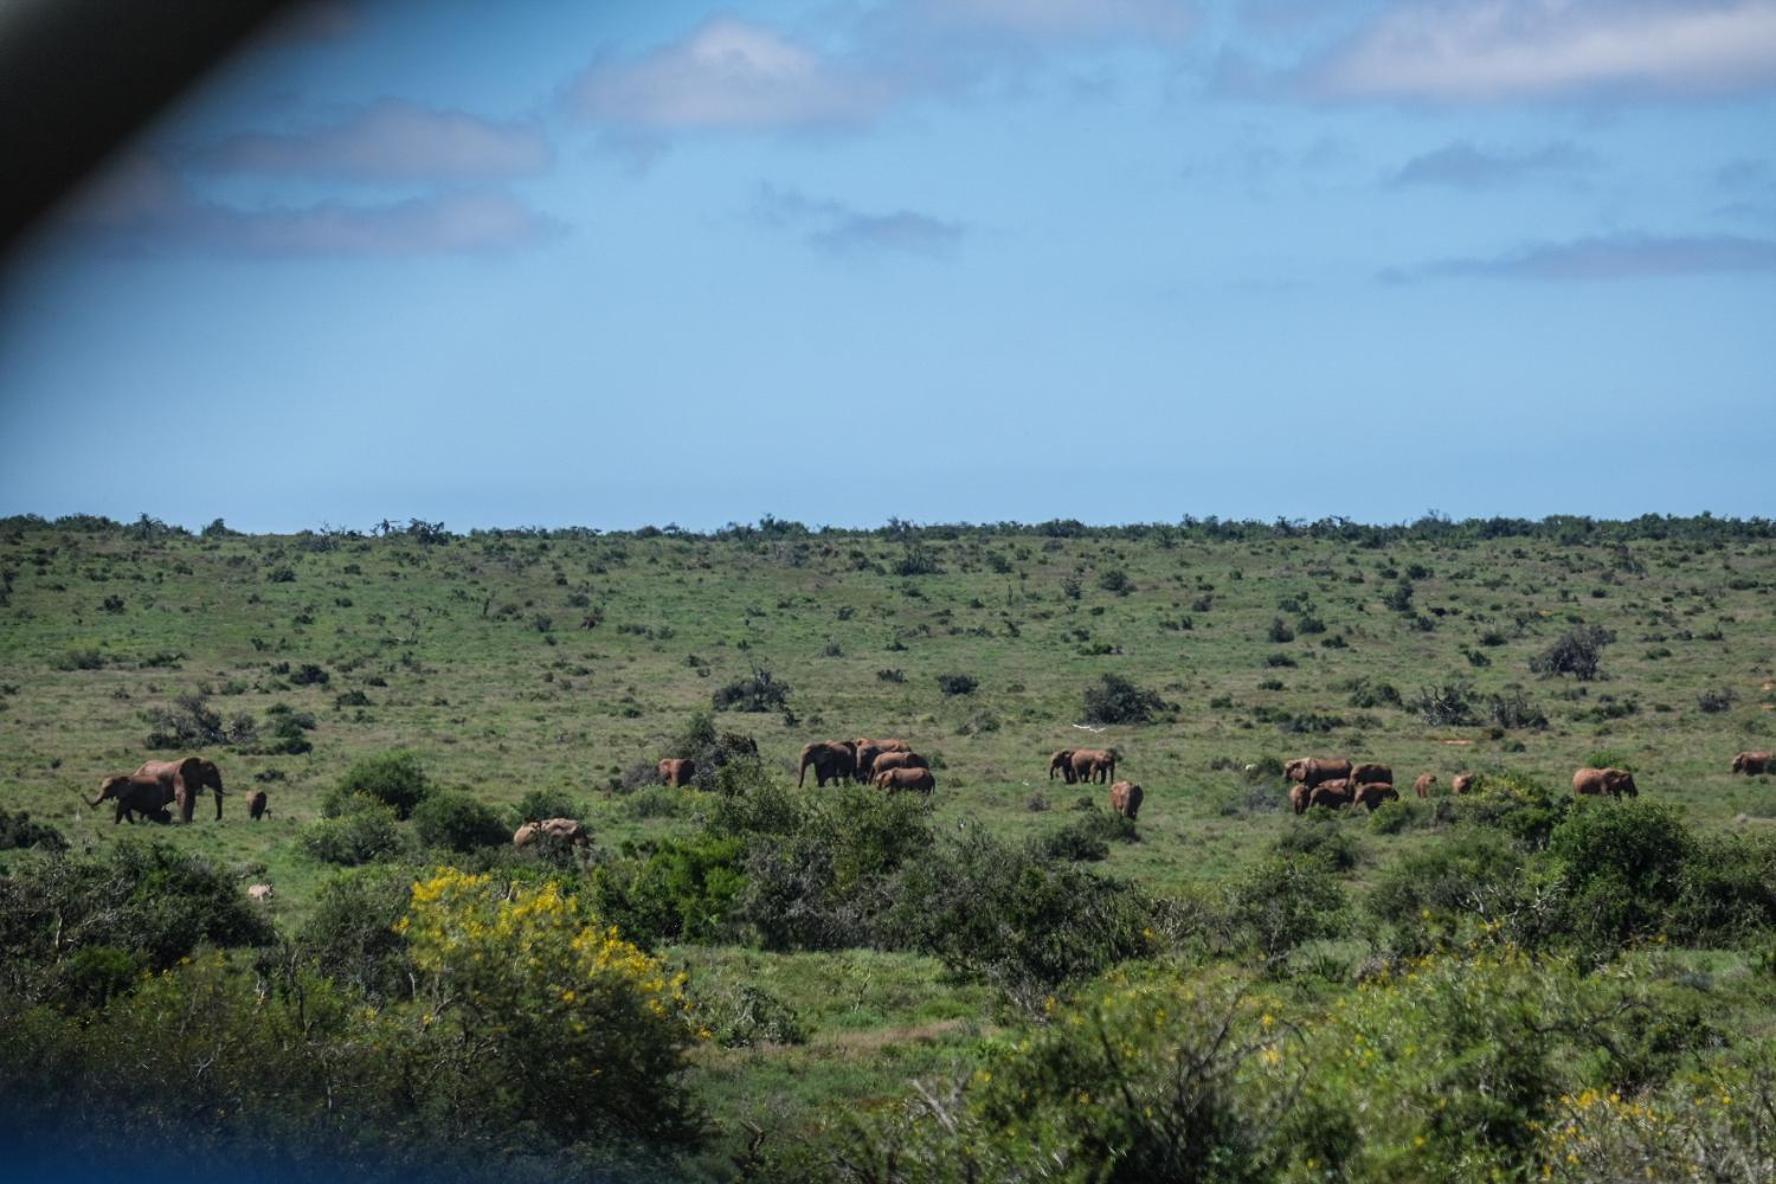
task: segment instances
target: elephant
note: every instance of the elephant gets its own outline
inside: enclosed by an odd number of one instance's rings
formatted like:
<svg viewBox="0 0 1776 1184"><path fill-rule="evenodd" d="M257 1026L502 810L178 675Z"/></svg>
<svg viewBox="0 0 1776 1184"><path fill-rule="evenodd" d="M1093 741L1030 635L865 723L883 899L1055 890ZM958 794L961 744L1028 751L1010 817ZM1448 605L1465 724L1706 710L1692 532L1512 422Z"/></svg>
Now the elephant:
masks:
<svg viewBox="0 0 1776 1184"><path fill-rule="evenodd" d="M1616 768L1598 768L1584 767L1575 771L1572 782L1574 795L1597 796L1606 793L1617 798L1623 796L1638 797L1638 790L1630 772Z"/></svg>
<svg viewBox="0 0 1776 1184"><path fill-rule="evenodd" d="M115 806L114 824L126 821L133 825L135 813L140 813L152 820L163 824L171 822L171 816L165 807L175 800L171 779L137 774L106 777L101 784L98 796L87 805L95 809L109 799Z"/></svg>
<svg viewBox="0 0 1776 1184"><path fill-rule="evenodd" d="M1311 788L1327 780L1347 779L1353 770L1349 759L1297 758L1286 763L1284 771L1286 779L1304 784Z"/></svg>
<svg viewBox="0 0 1776 1184"><path fill-rule="evenodd" d="M1391 783L1381 782L1369 782L1357 786L1352 797L1353 804L1363 806L1372 812L1385 802L1399 799L1400 795Z"/></svg>
<svg viewBox="0 0 1776 1184"><path fill-rule="evenodd" d="M1344 779L1335 779L1321 782L1309 791L1308 802L1309 806L1322 806L1333 809L1337 809L1350 805L1353 799L1353 787Z"/></svg>
<svg viewBox="0 0 1776 1184"><path fill-rule="evenodd" d="M247 796L246 803L250 819L257 821L268 816L268 794L262 789L253 791Z"/></svg>
<svg viewBox="0 0 1776 1184"><path fill-rule="evenodd" d="M854 743L856 756L854 775L856 780L861 783L866 783L872 780L876 760L882 755L897 752L909 752L910 748L904 740L859 738Z"/></svg>
<svg viewBox="0 0 1776 1184"><path fill-rule="evenodd" d="M1312 789L1304 783L1296 783L1290 787L1288 796L1293 812L1297 815L1303 815L1309 807Z"/></svg>
<svg viewBox="0 0 1776 1184"><path fill-rule="evenodd" d="M557 817L545 820L528 820L515 831L513 838L514 848L525 849L538 842L555 843L582 847L590 845L590 837L582 823L574 819Z"/></svg>
<svg viewBox="0 0 1776 1184"><path fill-rule="evenodd" d="M249 899L257 903L266 903L275 897L275 889L270 884L256 883L248 886L246 893Z"/></svg>
<svg viewBox="0 0 1776 1184"><path fill-rule="evenodd" d="M1348 780L1354 785L1377 783L1393 784L1394 779L1392 769L1385 765L1369 763L1355 766L1348 775Z"/></svg>
<svg viewBox="0 0 1776 1184"><path fill-rule="evenodd" d="M885 770L877 774L874 780L874 787L892 792L898 792L902 790L915 790L929 795L936 787L935 779L929 769L921 768L901 768Z"/></svg>
<svg viewBox="0 0 1776 1184"><path fill-rule="evenodd" d="M823 787L829 782L842 782L853 777L856 767L856 749L853 741L820 741L807 744L801 752L798 771L798 788L804 784L806 771L811 764L816 772L818 786Z"/></svg>
<svg viewBox="0 0 1776 1184"><path fill-rule="evenodd" d="M870 779L873 782L875 774L896 769L929 769L930 765L926 758L916 753L908 752L884 752L874 762Z"/></svg>
<svg viewBox="0 0 1776 1184"><path fill-rule="evenodd" d="M1416 778L1413 785L1414 792L1419 799L1429 798L1431 790L1435 788L1438 782L1438 778L1434 773L1426 772Z"/></svg>
<svg viewBox="0 0 1776 1184"><path fill-rule="evenodd" d="M1144 791L1140 785L1126 781L1118 781L1112 785L1109 794L1110 807L1115 812L1122 815L1131 821L1135 821L1144 798Z"/></svg>
<svg viewBox="0 0 1776 1184"><path fill-rule="evenodd" d="M1759 775L1768 772L1772 764L1776 762L1776 754L1766 751L1742 752L1736 755L1732 763L1732 772L1750 775Z"/></svg>
<svg viewBox="0 0 1776 1184"><path fill-rule="evenodd" d="M1067 784L1075 783L1075 778L1071 761L1075 751L1071 749L1061 749L1052 754L1049 764L1049 780L1054 780L1058 769Z"/></svg>
<svg viewBox="0 0 1776 1184"><path fill-rule="evenodd" d="M1476 778L1474 773L1464 772L1454 776L1451 781L1451 792L1457 795L1465 795L1473 788Z"/></svg>
<svg viewBox="0 0 1776 1184"><path fill-rule="evenodd" d="M1074 776L1069 782L1090 782L1095 780L1101 783L1108 783L1114 779L1117 759L1114 749L1101 750L1075 749L1069 759Z"/></svg>
<svg viewBox="0 0 1776 1184"><path fill-rule="evenodd" d="M181 821L188 823L192 821L196 800L207 787L214 792L217 821L222 819L222 799L225 793L219 770L215 763L203 758L188 757L175 761L147 761L136 771L136 775L170 779L174 792L174 800L179 804Z"/></svg>
<svg viewBox="0 0 1776 1184"><path fill-rule="evenodd" d="M696 766L694 760L679 758L665 758L658 761L657 770L661 781L665 786L680 787L691 784L695 774Z"/></svg>

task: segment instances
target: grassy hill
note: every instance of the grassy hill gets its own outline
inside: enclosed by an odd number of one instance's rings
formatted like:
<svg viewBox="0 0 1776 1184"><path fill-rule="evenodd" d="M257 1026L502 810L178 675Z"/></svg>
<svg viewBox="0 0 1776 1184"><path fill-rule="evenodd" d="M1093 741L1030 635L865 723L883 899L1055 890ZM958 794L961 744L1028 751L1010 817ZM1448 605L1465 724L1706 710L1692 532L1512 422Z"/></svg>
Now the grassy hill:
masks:
<svg viewBox="0 0 1776 1184"><path fill-rule="evenodd" d="M1389 763L1403 792L1419 772L1516 774L1563 791L1576 765L1609 762L1633 769L1644 800L1671 804L1698 834L1736 833L1776 815L1776 785L1728 771L1735 751L1776 747L1776 542L1768 525L1701 520L1424 524L1407 529L1225 523L1091 531L1072 524L815 533L774 520L709 536L523 531L452 536L421 522L380 535L190 536L154 524L1 522L0 806L52 823L81 851L101 854L126 838L157 838L277 888L271 916L288 933L302 926L332 868L305 853L297 838L352 760L398 748L415 752L434 782L508 811L527 792L562 791L577 805L604 856L698 833L718 796L649 785L646 771L722 689L765 671L789 693L768 711L716 711L717 726L753 736L769 773L789 785L800 745L819 737L900 736L930 758L939 781L929 824L938 836L977 829L1010 841L1047 837L1071 823L1077 798L1103 801L1105 789L1049 781L1047 755L1057 747L1116 747L1120 774L1145 786L1138 842L1116 843L1092 868L1163 897L1211 893L1271 855L1295 827L1274 761L1309 753ZM919 1073L973 1064L1003 1016L985 989L919 955L862 950L790 953L703 944L671 955L723 992L753 986L788 1004L811 1032L806 1045L700 1052L697 1087L735 1140L738 1123L833 1102L882 1105ZM206 730L231 793L222 822L132 829L84 806L102 777L168 754L149 741L181 727ZM1448 837L1434 816L1411 806L1395 825L1347 815L1334 823L1357 856L1342 881L1358 893ZM1159 697L1149 722L1088 724L1085 694L1111 675ZM1596 678L1540 673L1544 654L1577 629L1603 639ZM250 824L241 798L252 787L269 792L271 819Z"/></svg>

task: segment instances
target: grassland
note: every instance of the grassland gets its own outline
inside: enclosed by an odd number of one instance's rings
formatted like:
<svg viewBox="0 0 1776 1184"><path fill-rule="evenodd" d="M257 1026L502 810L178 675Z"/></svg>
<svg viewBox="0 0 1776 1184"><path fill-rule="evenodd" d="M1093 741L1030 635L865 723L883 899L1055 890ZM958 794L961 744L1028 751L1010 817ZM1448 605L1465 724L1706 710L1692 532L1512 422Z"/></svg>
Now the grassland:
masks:
<svg viewBox="0 0 1776 1184"><path fill-rule="evenodd" d="M625 788L722 686L764 668L792 688L785 711L722 714L721 727L748 732L784 781L803 742L828 736L903 735L937 767L937 831L977 827L1011 839L1055 831L1075 797L1104 791L1047 780L1047 753L1063 746L1117 747L1121 773L1146 787L1138 844L1116 844L1101 869L1163 894L1211 887L1254 863L1290 824L1280 780L1248 777L1245 767L1309 752L1388 762L1405 788L1419 771L1510 770L1563 786L1576 766L1604 759L1633 768L1644 798L1673 803L1698 831L1735 831L1776 815L1776 783L1729 773L1735 751L1776 746L1776 542L1760 531L1550 529L1492 539L1457 530L1394 533L1178 529L1120 532L960 529L812 534L770 523L717 536L563 534L188 536L151 528L93 530L14 521L0 536L7 597L0 615L0 806L53 823L80 849L100 852L132 831L76 799L152 756L144 714L196 693L225 717L252 714L262 734L277 704L315 717L306 754L263 754L256 743L211 747L232 792L223 821L154 829L154 836L275 885L278 924L299 926L330 868L307 857L294 839L351 759L390 749L413 749L437 782L505 807L532 789L564 790L579 801L600 849L691 833L708 806L694 791ZM985 989L946 979L932 959L873 952L776 955L728 946L672 952L711 982L753 982L791 1003L811 1032L808 1044L700 1053L697 1088L717 1115L758 1119L816 1098L882 1104L913 1076L967 1061L996 1015ZM1082 731L1082 692L1106 673L1159 693L1168 705L1154 722ZM1536 676L1531 660L1578 624L1611 631L1598 680ZM1357 885L1440 838L1424 827L1386 836L1345 817L1362 853ZM1430 724L1412 703L1423 689L1464 686L1472 722ZM1487 704L1520 690L1546 726L1498 726ZM249 823L239 793L267 788L271 819ZM943 693L947 673L979 680L971 694Z"/></svg>

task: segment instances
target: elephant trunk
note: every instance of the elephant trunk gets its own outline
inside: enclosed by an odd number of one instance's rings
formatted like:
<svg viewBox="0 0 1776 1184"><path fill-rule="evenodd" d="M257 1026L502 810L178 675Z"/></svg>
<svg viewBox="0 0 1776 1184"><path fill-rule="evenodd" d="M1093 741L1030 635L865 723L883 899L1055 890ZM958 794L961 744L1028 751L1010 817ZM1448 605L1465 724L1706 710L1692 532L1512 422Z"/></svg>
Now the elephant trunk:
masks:
<svg viewBox="0 0 1776 1184"><path fill-rule="evenodd" d="M805 782L805 773L811 758L811 754L804 753L801 758L800 765L798 771L798 788L803 786Z"/></svg>

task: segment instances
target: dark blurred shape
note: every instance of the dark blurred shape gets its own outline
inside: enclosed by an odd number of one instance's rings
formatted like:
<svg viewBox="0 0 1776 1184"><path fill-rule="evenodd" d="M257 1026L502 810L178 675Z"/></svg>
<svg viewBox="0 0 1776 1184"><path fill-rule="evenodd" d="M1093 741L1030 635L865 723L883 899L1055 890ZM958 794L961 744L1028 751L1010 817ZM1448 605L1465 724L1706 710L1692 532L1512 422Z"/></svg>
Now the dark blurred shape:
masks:
<svg viewBox="0 0 1776 1184"><path fill-rule="evenodd" d="M285 4L285 0L8 0L0 5L0 163L6 179L0 186L0 253L9 250L29 227L101 160Z"/></svg>

